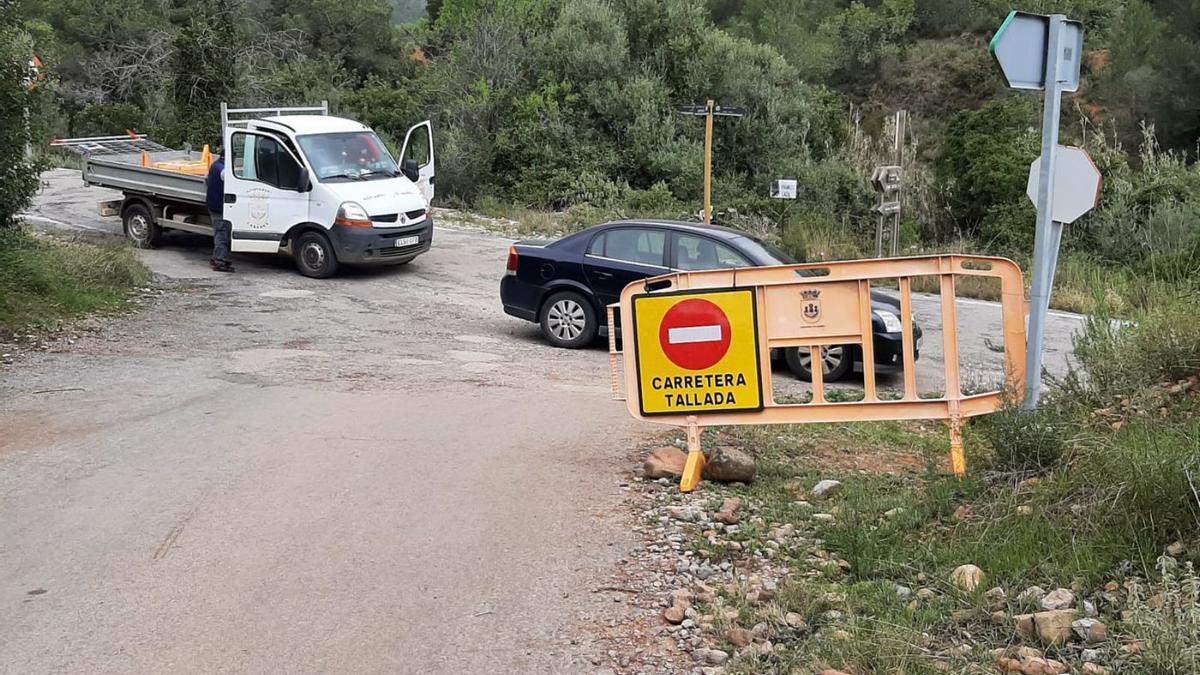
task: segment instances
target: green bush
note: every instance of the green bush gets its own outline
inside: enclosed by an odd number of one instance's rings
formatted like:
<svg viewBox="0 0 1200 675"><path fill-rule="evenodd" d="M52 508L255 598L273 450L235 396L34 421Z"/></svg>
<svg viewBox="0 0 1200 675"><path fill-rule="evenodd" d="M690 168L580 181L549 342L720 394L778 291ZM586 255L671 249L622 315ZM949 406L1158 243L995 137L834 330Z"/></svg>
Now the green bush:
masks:
<svg viewBox="0 0 1200 675"><path fill-rule="evenodd" d="M1011 406L984 418L981 423L981 431L992 449L991 464L993 469L1004 472L1045 472L1057 466L1067 446L1067 437L1069 430L1064 422L1045 410L1030 411Z"/></svg>
<svg viewBox="0 0 1200 675"><path fill-rule="evenodd" d="M938 177L949 188L949 207L954 215L952 224L961 233L976 235L991 210L1028 201L1025 192L1030 162L1038 155L1037 117L1034 99L1020 96L1009 96L990 103L977 110L958 113L949 122L937 166ZM952 236L955 232L944 232L943 236Z"/></svg>
<svg viewBox="0 0 1200 675"><path fill-rule="evenodd" d="M32 142L29 125L26 118L27 112L34 102L31 94L25 84L29 74L27 65L34 54L29 36L17 28L17 6L14 0L0 0L0 230L14 225L18 214L29 204L38 187L37 166L26 158L26 146Z"/></svg>
<svg viewBox="0 0 1200 675"><path fill-rule="evenodd" d="M142 108L136 105L127 103L96 103L88 105L71 117L70 123L72 136L81 137L116 135L123 134L126 130L145 131L145 114Z"/></svg>
<svg viewBox="0 0 1200 675"><path fill-rule="evenodd" d="M29 323L50 321L92 311L121 308L129 290L149 282L150 275L131 249L121 245L101 245L62 241L30 234L20 229L0 230L0 330L15 330Z"/></svg>

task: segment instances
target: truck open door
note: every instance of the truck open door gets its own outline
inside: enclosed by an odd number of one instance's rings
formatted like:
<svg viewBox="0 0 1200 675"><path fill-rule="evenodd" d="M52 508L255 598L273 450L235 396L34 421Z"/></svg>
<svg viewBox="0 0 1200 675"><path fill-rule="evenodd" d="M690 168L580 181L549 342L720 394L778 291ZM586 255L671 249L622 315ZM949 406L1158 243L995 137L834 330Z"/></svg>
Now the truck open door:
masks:
<svg viewBox="0 0 1200 675"><path fill-rule="evenodd" d="M224 217L232 223L232 250L236 252L277 252L283 237L292 226L309 220L309 176L304 166L280 138L272 135L229 127L226 131L225 145L227 157L225 171Z"/></svg>
<svg viewBox="0 0 1200 675"><path fill-rule="evenodd" d="M416 178L409 176L417 186L427 203L431 204L435 194L435 157L432 133L432 126L430 121L425 121L408 129L401 152L401 166L406 172L415 170Z"/></svg>

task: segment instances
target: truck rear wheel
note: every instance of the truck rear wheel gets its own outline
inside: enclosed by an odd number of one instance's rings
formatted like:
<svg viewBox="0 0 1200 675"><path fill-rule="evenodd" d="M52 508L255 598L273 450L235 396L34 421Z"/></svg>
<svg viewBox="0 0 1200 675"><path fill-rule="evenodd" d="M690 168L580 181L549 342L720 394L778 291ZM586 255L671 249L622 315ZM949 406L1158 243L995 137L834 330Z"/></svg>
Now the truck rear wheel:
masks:
<svg viewBox="0 0 1200 675"><path fill-rule="evenodd" d="M155 247L161 238L162 230L155 222L153 215L145 205L138 203L127 206L123 213L123 225L126 236L136 248L147 249Z"/></svg>
<svg viewBox="0 0 1200 675"><path fill-rule="evenodd" d="M305 276L312 278L327 278L332 276L337 272L338 264L335 251L328 238L322 233L310 230L302 233L293 240L292 251L298 271Z"/></svg>

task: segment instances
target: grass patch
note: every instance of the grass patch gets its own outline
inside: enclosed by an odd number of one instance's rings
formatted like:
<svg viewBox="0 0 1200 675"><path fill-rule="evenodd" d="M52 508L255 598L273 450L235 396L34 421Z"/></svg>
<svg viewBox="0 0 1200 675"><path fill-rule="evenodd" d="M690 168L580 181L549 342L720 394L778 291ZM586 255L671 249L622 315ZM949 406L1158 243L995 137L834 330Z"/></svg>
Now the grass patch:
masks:
<svg viewBox="0 0 1200 675"><path fill-rule="evenodd" d="M796 612L810 623L816 637L792 637L783 629L773 654L749 654L736 662L735 673L820 672L816 666L871 672L964 672L992 665L989 649L1014 643L1013 614L1037 610L1035 601L1015 599L1028 586L1073 587L1081 598L1100 598L1107 583L1145 584L1154 589L1122 606L1101 605L1102 619L1131 639L1147 640L1153 653L1127 672L1187 672L1200 656L1193 648L1200 623L1200 583L1189 565L1200 562L1200 333L1195 330L1200 298L1167 299L1123 326L1104 319L1093 320L1076 342L1079 371L1053 384L1039 412L1006 411L977 421L965 430L970 477L959 481L946 472L947 434L941 423L834 424L719 429L717 442L752 449L759 463L759 480L739 492L758 505L764 518L810 530L813 546L785 557L794 572L771 606L742 622L768 620L770 613ZM986 572L985 584L975 592L960 591L950 581L951 571L963 564L975 564ZM826 477L843 481L843 489L833 497L810 497L812 485ZM1173 542L1185 543L1174 559L1161 558ZM1007 598L986 598L985 589L1002 586ZM1047 655L1067 661L1078 657L1065 648ZM751 549L762 535L746 531L744 548ZM897 593L897 584L920 593Z"/></svg>
<svg viewBox="0 0 1200 675"><path fill-rule="evenodd" d="M11 332L30 326L47 326L57 321L92 312L112 311L123 307L130 291L149 282L150 274L130 249L120 245L104 245L64 241L19 230L0 231L0 332Z"/></svg>

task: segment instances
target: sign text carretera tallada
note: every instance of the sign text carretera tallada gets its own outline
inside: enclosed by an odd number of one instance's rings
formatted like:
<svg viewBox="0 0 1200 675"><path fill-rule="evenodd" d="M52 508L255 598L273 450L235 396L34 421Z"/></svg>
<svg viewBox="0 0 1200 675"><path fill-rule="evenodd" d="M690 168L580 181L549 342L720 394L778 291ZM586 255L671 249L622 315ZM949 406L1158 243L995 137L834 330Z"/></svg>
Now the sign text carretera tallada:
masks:
<svg viewBox="0 0 1200 675"><path fill-rule="evenodd" d="M763 407L757 332L755 295L749 288L693 293L648 294L633 298L634 330L637 342L639 398L643 415L686 414L720 411L757 411Z"/></svg>

